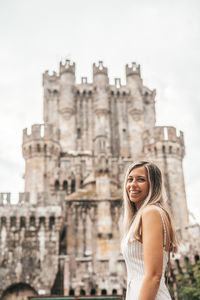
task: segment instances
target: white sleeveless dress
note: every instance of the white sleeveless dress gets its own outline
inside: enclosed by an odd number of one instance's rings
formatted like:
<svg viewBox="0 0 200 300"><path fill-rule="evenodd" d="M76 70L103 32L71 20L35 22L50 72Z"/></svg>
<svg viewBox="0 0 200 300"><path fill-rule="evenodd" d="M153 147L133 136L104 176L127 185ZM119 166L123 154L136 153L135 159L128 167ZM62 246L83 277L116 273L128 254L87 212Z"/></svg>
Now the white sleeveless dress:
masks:
<svg viewBox="0 0 200 300"><path fill-rule="evenodd" d="M138 241L134 241L128 244L126 240L121 244L121 249L123 256L125 260L127 271L127 283L126 300L138 300L143 280L145 273L143 253L143 244ZM171 300L169 292L165 284L165 272L168 261L168 253L165 249L166 241L166 228L168 230L167 225L164 218L160 208L158 208L159 212L160 212L163 224L164 233L163 250L163 265L162 276L157 294L155 300Z"/></svg>

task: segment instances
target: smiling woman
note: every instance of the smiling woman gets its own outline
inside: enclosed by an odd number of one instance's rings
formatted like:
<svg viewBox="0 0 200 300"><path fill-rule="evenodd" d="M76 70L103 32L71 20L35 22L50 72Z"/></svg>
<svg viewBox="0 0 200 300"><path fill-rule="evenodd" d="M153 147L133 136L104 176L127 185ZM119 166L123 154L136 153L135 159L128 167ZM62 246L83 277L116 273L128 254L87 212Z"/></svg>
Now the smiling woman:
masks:
<svg viewBox="0 0 200 300"><path fill-rule="evenodd" d="M125 177L124 184L124 202L123 235L121 247L126 264L128 276L127 281L127 289L126 300L171 300L170 295L165 284L165 271L169 260L170 252L177 252L177 242L176 233L169 210L163 195L163 188L162 175L160 169L153 163L143 161L132 164L129 168Z"/></svg>

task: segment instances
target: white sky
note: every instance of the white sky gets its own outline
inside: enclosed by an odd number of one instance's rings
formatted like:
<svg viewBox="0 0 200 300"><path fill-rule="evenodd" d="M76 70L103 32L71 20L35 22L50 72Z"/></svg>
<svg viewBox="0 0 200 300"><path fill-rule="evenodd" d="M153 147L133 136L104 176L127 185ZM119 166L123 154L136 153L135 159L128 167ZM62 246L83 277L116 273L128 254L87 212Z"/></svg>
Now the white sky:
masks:
<svg viewBox="0 0 200 300"><path fill-rule="evenodd" d="M150 88L157 90L156 104L157 114L157 125L172 125L184 131L185 136L186 156L184 160L184 169L188 207L200 220L200 140L198 135L200 110L200 94L199 90L200 72L200 0L192 0L101 0L0 0L0 7L0 172L0 192L14 192L23 191L23 185L24 161L21 153L22 129L30 126L34 123L42 123L43 94L42 85L42 74L46 69L58 71L59 60L69 58L76 63L76 72L77 82L83 76L88 76L91 81L93 62L103 60L109 71L109 75L112 83L115 77L121 77L125 84L124 64L135 61L141 65L144 84Z"/></svg>

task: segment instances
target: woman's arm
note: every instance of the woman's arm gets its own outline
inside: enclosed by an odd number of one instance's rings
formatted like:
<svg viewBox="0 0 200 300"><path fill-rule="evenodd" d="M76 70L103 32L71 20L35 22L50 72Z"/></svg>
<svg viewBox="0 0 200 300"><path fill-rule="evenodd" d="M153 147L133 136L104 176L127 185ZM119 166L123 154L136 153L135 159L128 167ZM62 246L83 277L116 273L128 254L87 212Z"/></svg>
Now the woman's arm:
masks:
<svg viewBox="0 0 200 300"><path fill-rule="evenodd" d="M147 206L144 210L142 214L142 237L144 258L145 276L142 285L139 297L139 300L155 300L156 295L160 284L160 280L162 276L163 258L163 226L161 217L159 212L157 208L152 206Z"/></svg>

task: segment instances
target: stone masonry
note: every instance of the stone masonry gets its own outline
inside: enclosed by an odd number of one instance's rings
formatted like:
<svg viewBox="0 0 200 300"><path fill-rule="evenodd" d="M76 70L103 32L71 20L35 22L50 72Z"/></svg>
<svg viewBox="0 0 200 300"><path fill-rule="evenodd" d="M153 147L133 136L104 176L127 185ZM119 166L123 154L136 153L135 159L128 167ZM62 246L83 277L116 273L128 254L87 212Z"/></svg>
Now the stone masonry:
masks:
<svg viewBox="0 0 200 300"><path fill-rule="evenodd" d="M25 192L20 194L18 204L10 204L10 194L0 193L0 235L1 243L0 264L0 291L3 300L24 299L29 295L58 294L62 295L122 294L126 286L126 275L124 263L120 253L120 219L122 207L122 185L126 167L135 160L147 159L155 162L162 168L167 194L181 240L188 240L188 216L182 162L185 153L183 133L178 131L173 127L156 126L155 103L156 92L144 86L140 72L140 66L135 63L126 66L126 85L122 85L120 79L116 77L114 85L109 84L108 70L100 60L99 65L93 64L93 82L89 83L84 76L80 84L75 83L75 64L67 60L64 64L60 63L59 73L54 72L51 76L47 70L43 75L44 99L44 124L36 124L32 126L30 133L24 128L22 150L25 161Z"/></svg>

